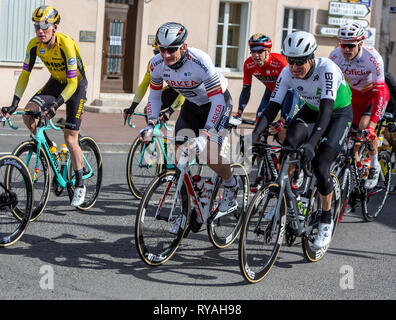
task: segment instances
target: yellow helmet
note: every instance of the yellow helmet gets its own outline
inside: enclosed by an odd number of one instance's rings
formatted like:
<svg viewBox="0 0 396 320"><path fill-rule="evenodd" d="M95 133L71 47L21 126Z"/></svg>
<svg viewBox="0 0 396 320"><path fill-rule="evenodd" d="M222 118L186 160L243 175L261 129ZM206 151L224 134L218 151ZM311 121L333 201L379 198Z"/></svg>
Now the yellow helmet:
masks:
<svg viewBox="0 0 396 320"><path fill-rule="evenodd" d="M154 49L154 50L158 51L159 50L158 45L156 39L154 39L154 41L152 45L152 46Z"/></svg>
<svg viewBox="0 0 396 320"><path fill-rule="evenodd" d="M60 16L58 12L54 7L46 5L45 5L38 7L34 12L32 18L33 23L58 24L60 23Z"/></svg>

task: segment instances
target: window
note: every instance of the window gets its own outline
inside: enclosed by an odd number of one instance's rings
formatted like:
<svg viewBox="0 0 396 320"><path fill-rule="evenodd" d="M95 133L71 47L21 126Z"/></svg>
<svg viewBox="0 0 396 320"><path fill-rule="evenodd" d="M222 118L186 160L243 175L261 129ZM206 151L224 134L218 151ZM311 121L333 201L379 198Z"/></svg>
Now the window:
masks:
<svg viewBox="0 0 396 320"><path fill-rule="evenodd" d="M287 35L287 34L291 33L295 31L305 31L310 32L311 28L311 9L303 9L285 8L284 13L283 25L282 32L282 44Z"/></svg>
<svg viewBox="0 0 396 320"><path fill-rule="evenodd" d="M222 69L224 71L238 71L242 70L247 46L247 31L249 11L249 3L224 1L220 1L219 12L217 27L216 54L215 55L215 66Z"/></svg>
<svg viewBox="0 0 396 320"><path fill-rule="evenodd" d="M25 55L27 45L31 38L35 37L35 33L32 21L32 14L37 7L44 4L44 0L2 0L0 3L0 43L2 44L0 47L0 62L23 62Z"/></svg>

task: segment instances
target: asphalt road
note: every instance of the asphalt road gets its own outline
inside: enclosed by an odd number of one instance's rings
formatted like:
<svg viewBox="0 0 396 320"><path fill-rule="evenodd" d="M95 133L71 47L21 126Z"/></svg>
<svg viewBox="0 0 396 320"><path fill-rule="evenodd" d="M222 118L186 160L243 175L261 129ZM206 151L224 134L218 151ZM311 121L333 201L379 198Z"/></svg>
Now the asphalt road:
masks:
<svg viewBox="0 0 396 320"><path fill-rule="evenodd" d="M70 207L66 195L57 199L52 193L46 210L36 222L31 223L22 238L15 245L0 250L0 299L10 300L19 299L121 299L154 300L244 300L257 301L271 299L291 300L354 299L396 299L396 278L394 270L396 259L396 196L391 196L377 222L364 223L358 208L356 213L346 215L337 229L334 240L325 257L317 263L308 263L304 258L299 240L291 247L283 246L274 267L263 281L254 285L247 285L240 274L238 265L237 242L225 250L213 249L205 229L184 239L177 253L165 265L154 268L146 266L139 258L134 245L134 228L136 211L138 203L129 192L125 176L126 153L103 153L104 178L100 195L95 207L86 212L79 212ZM0 152L7 152L13 149L18 140L26 139L26 133L19 136L0 136Z"/></svg>

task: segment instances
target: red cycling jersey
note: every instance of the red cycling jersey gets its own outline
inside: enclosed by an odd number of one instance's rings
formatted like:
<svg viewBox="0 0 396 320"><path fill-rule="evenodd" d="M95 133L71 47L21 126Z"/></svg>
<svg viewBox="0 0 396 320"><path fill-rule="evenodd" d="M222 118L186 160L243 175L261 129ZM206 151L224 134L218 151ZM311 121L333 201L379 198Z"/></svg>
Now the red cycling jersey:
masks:
<svg viewBox="0 0 396 320"><path fill-rule="evenodd" d="M283 55L276 53L270 53L267 61L265 65L261 68L253 61L252 56L245 60L244 66L244 70L243 85L251 85L252 81L252 76L254 76L266 86L271 92L274 90L277 79L283 68L288 64L286 59Z"/></svg>

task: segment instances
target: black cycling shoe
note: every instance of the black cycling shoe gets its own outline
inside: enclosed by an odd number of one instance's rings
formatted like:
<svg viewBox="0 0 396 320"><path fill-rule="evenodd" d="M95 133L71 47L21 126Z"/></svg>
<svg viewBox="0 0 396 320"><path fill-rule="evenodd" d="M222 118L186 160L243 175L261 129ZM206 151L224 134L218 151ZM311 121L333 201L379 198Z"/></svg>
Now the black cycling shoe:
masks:
<svg viewBox="0 0 396 320"><path fill-rule="evenodd" d="M202 223L197 222L197 213L195 209L196 208L193 208L191 214L190 224L190 228L193 233L197 233L200 229L202 225Z"/></svg>

